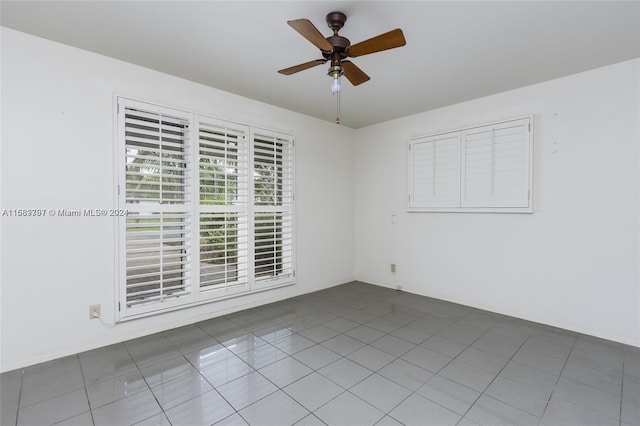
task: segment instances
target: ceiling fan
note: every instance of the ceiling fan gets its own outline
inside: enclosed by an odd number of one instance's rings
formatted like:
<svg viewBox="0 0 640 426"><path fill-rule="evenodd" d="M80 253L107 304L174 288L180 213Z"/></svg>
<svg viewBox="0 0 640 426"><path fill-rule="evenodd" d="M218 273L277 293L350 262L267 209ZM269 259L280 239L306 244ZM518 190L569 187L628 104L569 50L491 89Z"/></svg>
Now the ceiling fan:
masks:
<svg viewBox="0 0 640 426"><path fill-rule="evenodd" d="M333 35L325 38L315 26L307 19L292 20L287 22L294 29L318 48L320 49L323 59L318 59L291 67L279 70L278 72L285 75L290 75L325 63L330 60L329 76L333 77L332 90L334 94L340 91L340 78L343 74L355 87L371 79L368 75L348 59L403 46L407 43L401 29L396 29L352 45L348 39L337 33L344 25L347 18L343 12L334 11L326 15L326 22L333 31Z"/></svg>

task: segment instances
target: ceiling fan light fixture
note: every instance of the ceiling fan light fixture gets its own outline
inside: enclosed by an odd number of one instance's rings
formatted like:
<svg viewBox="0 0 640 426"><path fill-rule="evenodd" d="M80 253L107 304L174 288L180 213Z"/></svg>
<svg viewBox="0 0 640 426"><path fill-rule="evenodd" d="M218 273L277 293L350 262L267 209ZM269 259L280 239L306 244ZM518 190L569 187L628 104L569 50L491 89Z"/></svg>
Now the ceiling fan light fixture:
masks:
<svg viewBox="0 0 640 426"><path fill-rule="evenodd" d="M340 78L344 73L343 68L339 64L330 66L327 76L328 75L333 78L331 88L333 95L337 95L337 100L336 124L340 124L340 93L341 89Z"/></svg>
<svg viewBox="0 0 640 426"><path fill-rule="evenodd" d="M332 83L331 88L333 94L334 94L338 93L341 89L340 77L339 76L335 76Z"/></svg>
<svg viewBox="0 0 640 426"><path fill-rule="evenodd" d="M340 65L336 65L329 68L327 75L333 78L331 89L333 94L338 93L341 89L340 77L345 73Z"/></svg>

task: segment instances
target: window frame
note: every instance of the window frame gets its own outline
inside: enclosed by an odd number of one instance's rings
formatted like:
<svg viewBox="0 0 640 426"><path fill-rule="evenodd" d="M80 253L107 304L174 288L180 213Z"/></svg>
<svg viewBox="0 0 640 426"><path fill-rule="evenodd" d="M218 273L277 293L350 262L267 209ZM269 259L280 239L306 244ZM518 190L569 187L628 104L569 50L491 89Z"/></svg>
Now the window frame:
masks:
<svg viewBox="0 0 640 426"><path fill-rule="evenodd" d="M446 131L410 138L408 142L408 212L443 212L458 213L462 212L477 213L533 213L533 122L533 115L526 116L477 125L454 130ZM523 160L522 175L524 180L521 194L522 198L517 202L510 201L499 203L485 200L484 205L480 201L470 202L465 199L467 179L465 164L466 135L484 128L498 128L518 122L522 123L525 135L522 141L522 156ZM459 173L458 184L448 202L428 201L430 200L420 202L420 198L416 196L416 189L419 185L416 181L416 146L422 143L427 143L438 138L445 139L454 137L458 138L458 169ZM434 159L434 170L436 168Z"/></svg>
<svg viewBox="0 0 640 426"><path fill-rule="evenodd" d="M128 163L126 149L127 145L126 136L127 127L125 118L127 109L138 110L142 114L174 117L189 123L191 119L189 114L178 110L155 105L151 105L130 99L126 104L118 107L116 120L117 134L117 157L116 155L118 209L143 215L152 215L159 212L161 216L172 211L174 206L180 206L177 210L188 215L193 220L192 212L186 203L168 204L152 201L135 204L127 202L127 174L126 167ZM122 312L128 310L142 314L146 314L157 310L157 304L141 304L137 306L133 304L127 309L128 302L127 297L128 290L127 275L127 222L130 215L118 217L117 235L118 247L117 263L118 267L117 272L118 282L117 286L118 302L118 312ZM188 293L180 297L160 302L162 309L171 309L178 308L193 301L193 287L191 277L187 276L184 280L185 287L189 288ZM186 179L191 179L190 171L187 167L186 174ZM190 149L188 136L185 141L186 149ZM187 262L191 260L191 254L190 250L187 254ZM163 288L163 282L158 287ZM185 152L185 157L189 154Z"/></svg>
<svg viewBox="0 0 640 426"><path fill-rule="evenodd" d="M185 279L185 285L189 290L188 294L166 303L143 303L139 306L127 306L127 216L117 217L115 229L115 266L116 270L115 297L116 322L120 322L204 304L289 285L295 284L295 141L292 134L256 127L116 95L114 99L114 117L115 151L114 160L116 189L114 199L117 209L137 212L141 207L127 202L126 169L127 160L124 115L129 108L172 115L177 114L188 121L189 133L186 141L187 149L187 178L190 182L185 209L190 219L185 229L190 235L189 248L187 258L190 274ZM254 272L256 266L254 262L254 227L256 208L254 201L254 134L274 135L288 142L291 203L285 209L291 218L290 255L291 274L266 281L256 279ZM235 202L233 197L225 197L225 201L217 204L201 203L201 139L205 126L233 131L243 135L245 155L242 164L245 173L243 187L236 183L236 200L243 194L244 202ZM234 275L225 273L225 279L222 285L216 284L209 288L203 284L200 246L202 218L208 214L229 217L244 216L244 223L233 221L224 223L222 243L224 247L224 257L232 250L240 257L240 246L244 244L243 258L237 261L237 275L246 270L246 281L240 285L229 285ZM226 195L233 182L225 175L224 182ZM219 164L228 164L229 153L225 151L225 160ZM169 211L174 204L169 204L163 211ZM225 270L229 267L229 262L223 262ZM228 149L229 143L223 142L224 149ZM239 173L239 165L233 173ZM278 208L271 208L275 213ZM240 237L244 232L244 240Z"/></svg>
<svg viewBox="0 0 640 426"><path fill-rule="evenodd" d="M193 268L199 272L196 298L204 300L211 300L234 296L251 291L249 258L250 248L249 240L251 230L249 197L252 191L249 166L251 155L250 126L229 122L200 115L196 115L197 129L196 128L198 150L197 161L198 166L194 167L195 179L198 184L198 194L193 197L194 211L194 220L197 224L196 228L198 237L193 239L193 252L199 254L193 261L198 266ZM201 185L202 181L201 168L201 144L203 125L208 126L210 130L215 127L225 131L225 142L229 130L239 134L244 143L245 158L244 195L245 201L234 204L206 204L201 202ZM244 264L238 263L239 273L243 268L246 272L246 281L229 286L227 282L203 289L202 282L202 262L201 255L202 221L203 215L225 215L225 225L226 223L226 216L231 214L244 215L245 227L244 232L239 234L237 238L242 239L243 235L247 240L247 245ZM224 150L225 160L229 151ZM238 232L241 224L237 224Z"/></svg>
<svg viewBox="0 0 640 426"><path fill-rule="evenodd" d="M253 275L254 285L260 288L268 288L280 285L295 279L295 219L294 212L295 196L294 140L291 135L266 129L256 128L251 132L252 147L255 151L257 137L274 139L276 143L282 143L282 163L289 162L289 177L282 176L282 197L271 204L259 204L253 201L253 220L254 250L252 257L254 264ZM258 214L268 215L270 212L275 216L279 214L283 216L288 215L290 228L288 232L282 231L286 226L286 222L281 219L281 238L291 240L289 253L281 255L284 262L290 264L289 268L276 276L258 277L256 273L257 267L257 240L258 228L255 223L263 222L256 219ZM256 168L256 159L260 156L254 152L251 158L251 169L254 177L253 181L255 186ZM274 187L275 195L277 198L277 191ZM256 196L255 188L252 196Z"/></svg>

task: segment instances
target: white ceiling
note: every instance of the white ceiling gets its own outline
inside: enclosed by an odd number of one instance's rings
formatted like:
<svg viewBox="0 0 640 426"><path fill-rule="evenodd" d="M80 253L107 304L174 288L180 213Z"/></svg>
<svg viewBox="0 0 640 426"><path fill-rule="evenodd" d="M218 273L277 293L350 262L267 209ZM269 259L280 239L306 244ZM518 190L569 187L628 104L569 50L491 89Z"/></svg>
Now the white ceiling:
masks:
<svg viewBox="0 0 640 426"><path fill-rule="evenodd" d="M640 2L564 2L518 1L504 2L341 1L42 1L3 1L1 5L1 25L150 68L328 121L334 121L336 105L330 90L331 79L326 74L328 64L288 76L278 74L276 70L322 57L317 49L286 24L287 19L309 18L326 37L331 34L324 20L326 14L334 9L344 12L349 18L340 33L355 43L395 28L402 28L408 44L404 47L353 59L372 79L356 88L344 81L342 96L342 125L356 128L634 58L640 57Z"/></svg>

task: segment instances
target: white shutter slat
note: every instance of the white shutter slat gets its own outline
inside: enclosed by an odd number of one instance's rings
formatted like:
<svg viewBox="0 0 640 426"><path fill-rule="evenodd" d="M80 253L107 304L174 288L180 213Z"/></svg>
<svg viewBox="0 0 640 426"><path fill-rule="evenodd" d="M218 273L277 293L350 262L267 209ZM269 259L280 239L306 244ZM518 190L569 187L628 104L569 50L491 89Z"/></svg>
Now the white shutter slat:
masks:
<svg viewBox="0 0 640 426"><path fill-rule="evenodd" d="M292 215L289 213L256 213L255 224L255 260L255 273L256 279L271 280L292 276L292 266L291 255L293 239L293 230Z"/></svg>
<svg viewBox="0 0 640 426"><path fill-rule="evenodd" d="M411 142L410 159L410 208L431 207L459 207L459 181L460 177L459 158L459 132L454 132L415 140Z"/></svg>
<svg viewBox="0 0 640 426"><path fill-rule="evenodd" d="M235 205L246 206L248 187L248 170L246 166L248 159L248 148L245 130L229 128L223 125L215 125L211 123L200 122L198 131L199 137L199 155L200 205Z"/></svg>
<svg viewBox="0 0 640 426"><path fill-rule="evenodd" d="M188 280L190 275L190 264L189 260L190 246L190 217L188 212L152 212L146 213L130 214L126 219L125 230L126 270L125 299L128 307L150 304L162 303L167 300L188 295L190 291Z"/></svg>
<svg viewBox="0 0 640 426"><path fill-rule="evenodd" d="M254 133L253 137L254 147L254 200L255 210L253 223L254 227L253 238L254 278L260 285L274 285L280 282L285 282L293 278L293 152L292 140L275 134Z"/></svg>
<svg viewBox="0 0 640 426"><path fill-rule="evenodd" d="M199 265L200 294L211 296L216 295L221 296L249 288L249 233L248 212L249 190L249 153L248 128L227 123L201 120L198 127L199 151L199 182L200 186L199 217Z"/></svg>
<svg viewBox="0 0 640 426"><path fill-rule="evenodd" d="M172 135L164 132L162 126L160 126L154 129L144 130L127 128L127 139L129 146L144 147L153 147L157 145L161 142L164 148L175 151L181 151L188 138L184 130L182 134Z"/></svg>
<svg viewBox="0 0 640 426"><path fill-rule="evenodd" d="M292 165L292 144L290 140L273 136L254 134L254 203L258 206L284 206L292 204L292 190L293 186Z"/></svg>
<svg viewBox="0 0 640 426"><path fill-rule="evenodd" d="M200 283L201 291L209 291L216 289L248 284L248 242L247 238L248 230L248 219L246 213L205 212L200 214Z"/></svg>
<svg viewBox="0 0 640 426"><path fill-rule="evenodd" d="M161 203L185 203L190 184L188 167L189 161L188 146L190 124L188 119L165 115L159 112L145 111L138 108L125 107L124 116L124 147L126 152L125 179L125 199L128 204L153 201Z"/></svg>
<svg viewBox="0 0 640 426"><path fill-rule="evenodd" d="M463 171L462 206L484 208L496 207L511 208L529 208L529 163L530 141L529 128L530 120L526 118L467 130L463 132L463 151L462 155Z"/></svg>

